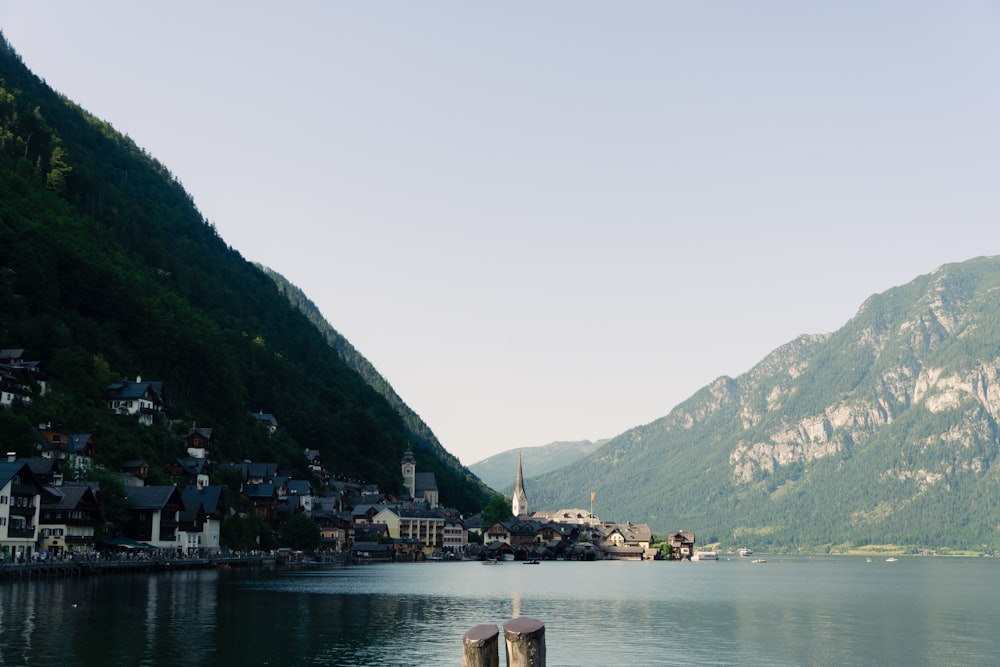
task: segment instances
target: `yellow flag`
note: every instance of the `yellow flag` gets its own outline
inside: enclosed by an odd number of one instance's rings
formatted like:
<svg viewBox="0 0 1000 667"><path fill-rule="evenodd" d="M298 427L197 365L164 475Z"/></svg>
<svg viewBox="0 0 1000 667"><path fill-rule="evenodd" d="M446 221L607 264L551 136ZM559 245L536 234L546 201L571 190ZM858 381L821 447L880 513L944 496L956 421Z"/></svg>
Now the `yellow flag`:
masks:
<svg viewBox="0 0 1000 667"><path fill-rule="evenodd" d="M591 503L593 503L595 499L597 493L592 491L591 494Z"/></svg>

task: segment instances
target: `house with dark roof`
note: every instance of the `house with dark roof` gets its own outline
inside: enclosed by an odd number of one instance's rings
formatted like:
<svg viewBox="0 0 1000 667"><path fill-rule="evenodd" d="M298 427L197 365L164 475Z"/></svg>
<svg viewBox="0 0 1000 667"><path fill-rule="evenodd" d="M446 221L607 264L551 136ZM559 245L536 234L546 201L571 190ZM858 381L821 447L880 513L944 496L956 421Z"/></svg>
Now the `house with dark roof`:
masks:
<svg viewBox="0 0 1000 667"><path fill-rule="evenodd" d="M28 457L30 458L17 459L28 465L37 481L44 486L49 487L61 485L63 481L63 474L58 460L44 457Z"/></svg>
<svg viewBox="0 0 1000 667"><path fill-rule="evenodd" d="M125 488L128 499L129 520L123 528L124 537L162 548L178 548L178 531L180 514L184 507L180 493L174 485L168 486L146 486Z"/></svg>
<svg viewBox="0 0 1000 667"><path fill-rule="evenodd" d="M385 544L377 542L364 541L362 542L355 542L350 549L350 555L353 560L360 561L391 561L394 557L394 550L392 544Z"/></svg>
<svg viewBox="0 0 1000 667"><path fill-rule="evenodd" d="M166 471L170 475L172 480L178 483L182 482L189 486L197 487L207 485L209 481L208 466L205 458L187 457L180 457L166 465Z"/></svg>
<svg viewBox="0 0 1000 667"><path fill-rule="evenodd" d="M242 485L239 499L242 511L259 517L272 524L276 522L278 517L279 487L272 482L253 483L247 482Z"/></svg>
<svg viewBox="0 0 1000 667"><path fill-rule="evenodd" d="M671 547L675 559L684 560L689 560L694 553L695 541L695 535L693 532L677 531L670 534L667 540Z"/></svg>
<svg viewBox="0 0 1000 667"><path fill-rule="evenodd" d="M180 496L185 508L181 511L179 522L179 541L188 555L204 555L216 553L221 545L221 524L225 517L226 510L221 486L194 486L187 486Z"/></svg>
<svg viewBox="0 0 1000 667"><path fill-rule="evenodd" d="M199 427L193 426L185 437L185 444L189 457L205 459L216 459L217 445L212 428Z"/></svg>
<svg viewBox="0 0 1000 667"><path fill-rule="evenodd" d="M81 468L89 465L88 460L95 456L97 452L96 443L92 434L86 433L74 433L61 428L54 428L50 425L44 425L37 428L40 438L39 449L42 456L59 459L69 463L70 468Z"/></svg>
<svg viewBox="0 0 1000 667"><path fill-rule="evenodd" d="M24 359L24 350L19 348L0 349L0 407L9 408L18 400L26 404L31 403L35 387L37 387L39 395L44 395L46 391L45 375L41 372L40 363L36 361L28 361Z"/></svg>
<svg viewBox="0 0 1000 667"><path fill-rule="evenodd" d="M108 385L103 394L103 398L114 413L125 415L137 415L139 422L145 425L152 425L155 418L163 415L163 381L144 382L139 376L134 382L126 380Z"/></svg>
<svg viewBox="0 0 1000 667"><path fill-rule="evenodd" d="M27 463L11 457L0 463L0 558L7 560L22 558L26 560L32 555L38 536L38 528L41 500L47 493L41 484L35 477Z"/></svg>
<svg viewBox="0 0 1000 667"><path fill-rule="evenodd" d="M276 432L278 428L278 423L274 415L270 413L266 413L262 412L250 413L257 424L264 428L270 433Z"/></svg>
<svg viewBox="0 0 1000 667"><path fill-rule="evenodd" d="M289 503L296 509L301 509L307 512L312 512L313 508L313 491L310 482L306 480L289 479L285 485L285 497Z"/></svg>
<svg viewBox="0 0 1000 667"><path fill-rule="evenodd" d="M94 551L96 547L98 530L103 522L93 483L78 483L70 482L54 488L50 488L50 497L42 502L39 522L40 532L40 549L56 556L75 553L82 554Z"/></svg>
<svg viewBox="0 0 1000 667"><path fill-rule="evenodd" d="M120 467L120 472L134 475L137 479L144 480L148 479L149 467L149 463L143 459L134 459L123 462Z"/></svg>
<svg viewBox="0 0 1000 667"><path fill-rule="evenodd" d="M355 539L353 527L349 513L337 512L325 509L318 510L314 509L311 515L312 519L320 526L321 542L324 548L340 552L346 544Z"/></svg>

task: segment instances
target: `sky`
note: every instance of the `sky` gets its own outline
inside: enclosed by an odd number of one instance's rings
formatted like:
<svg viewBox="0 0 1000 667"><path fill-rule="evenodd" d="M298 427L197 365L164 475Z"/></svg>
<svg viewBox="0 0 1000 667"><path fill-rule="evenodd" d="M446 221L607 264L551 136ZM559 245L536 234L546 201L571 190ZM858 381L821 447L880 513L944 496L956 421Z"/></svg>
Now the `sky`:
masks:
<svg viewBox="0 0 1000 667"><path fill-rule="evenodd" d="M1000 2L975 0L806 3L796 1L640 2L195 2L0 0L0 29L31 70L60 92L131 138L170 169L224 239L247 259L269 266L303 289L332 325L366 357L466 466L499 452L558 441L607 438L655 420L719 376L743 374L772 350L802 334L835 332L868 298L948 263L1000 253Z"/></svg>

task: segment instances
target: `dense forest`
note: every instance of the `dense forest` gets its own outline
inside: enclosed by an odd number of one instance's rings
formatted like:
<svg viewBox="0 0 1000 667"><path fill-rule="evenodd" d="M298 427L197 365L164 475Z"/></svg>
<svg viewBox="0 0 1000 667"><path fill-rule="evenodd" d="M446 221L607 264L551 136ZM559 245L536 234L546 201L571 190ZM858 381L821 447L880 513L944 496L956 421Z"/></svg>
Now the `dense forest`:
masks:
<svg viewBox="0 0 1000 667"><path fill-rule="evenodd" d="M415 451L420 469L436 472L443 502L470 512L482 508L489 491L439 446L425 424L409 421L339 355L317 323L291 304L269 276L226 244L170 171L129 139L54 91L24 66L15 49L0 37L0 348L25 348L29 357L40 361L53 391L16 410L0 412L0 444L27 456L35 443L34 425L53 423L76 432L96 434L100 462L113 465L125 458L147 458L156 469L184 452L177 435L195 424L214 428L222 458L276 461L288 472L305 473L304 448L320 449L327 466L340 474L376 483L391 492L402 488L398 462L406 448ZM163 382L171 428L143 429L127 419L109 414L99 395L110 382L138 376ZM273 437L255 426L251 411L274 413L283 428Z"/></svg>

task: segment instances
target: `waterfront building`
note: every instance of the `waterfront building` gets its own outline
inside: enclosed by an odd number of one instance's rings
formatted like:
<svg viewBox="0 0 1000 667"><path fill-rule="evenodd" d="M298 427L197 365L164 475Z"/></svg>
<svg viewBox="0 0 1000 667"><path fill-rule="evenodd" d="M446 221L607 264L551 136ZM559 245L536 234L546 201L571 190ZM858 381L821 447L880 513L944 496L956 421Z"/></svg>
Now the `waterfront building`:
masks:
<svg viewBox="0 0 1000 667"><path fill-rule="evenodd" d="M184 506L181 496L176 487L172 486L153 486L127 487L129 521L124 528L125 537L160 548L171 548L181 546L178 542L178 531L180 514Z"/></svg>
<svg viewBox="0 0 1000 667"><path fill-rule="evenodd" d="M67 482L59 486L48 489L51 495L42 501L39 525L39 549L55 556L74 553L85 553L95 550L97 542L97 530L104 522L95 497L96 483L90 482Z"/></svg>
<svg viewBox="0 0 1000 667"><path fill-rule="evenodd" d="M45 492L27 464L10 456L7 461L0 462L0 557L6 560L22 558L26 560L31 557L37 540L40 508L40 500Z"/></svg>

